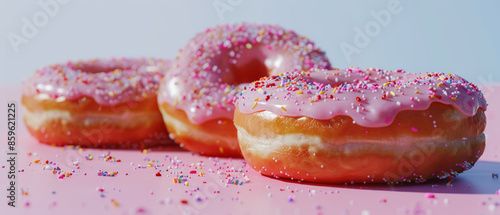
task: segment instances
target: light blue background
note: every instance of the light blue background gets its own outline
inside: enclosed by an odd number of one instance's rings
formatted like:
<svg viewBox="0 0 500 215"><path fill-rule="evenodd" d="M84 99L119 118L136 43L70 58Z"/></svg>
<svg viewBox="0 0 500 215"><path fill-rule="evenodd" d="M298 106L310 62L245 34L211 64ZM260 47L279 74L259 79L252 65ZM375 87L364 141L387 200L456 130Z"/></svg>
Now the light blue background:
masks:
<svg viewBox="0 0 500 215"><path fill-rule="evenodd" d="M381 27L379 34L373 37L367 46L351 56L351 61L347 60L340 47L343 42L353 45L355 34L354 28L364 29L367 24L377 20L369 13L387 9L389 0L369 1L286 1L242 0L127 1L121 0L103 1L91 0L81 1L73 0L60 7L56 15L49 18L46 26L38 28L38 33L25 44L19 45L19 52L15 52L8 38L9 33L22 35L23 17L31 21L37 12L43 11L36 1L27 0L21 1L0 0L0 68L1 72L0 85L17 85L25 78L31 75L36 68L53 63L98 57L122 56L129 57L153 57L174 58L177 52L195 33L220 23L245 21L280 24L312 39L326 52L334 66L342 68L352 66L388 69L404 69L411 72L434 72L457 73L481 86L490 82L499 82L498 65L500 61L500 0L469 1L459 0L434 1L418 0L400 0L400 13L392 15L390 23L385 27ZM226 8L226 12L218 13L213 4Z"/></svg>

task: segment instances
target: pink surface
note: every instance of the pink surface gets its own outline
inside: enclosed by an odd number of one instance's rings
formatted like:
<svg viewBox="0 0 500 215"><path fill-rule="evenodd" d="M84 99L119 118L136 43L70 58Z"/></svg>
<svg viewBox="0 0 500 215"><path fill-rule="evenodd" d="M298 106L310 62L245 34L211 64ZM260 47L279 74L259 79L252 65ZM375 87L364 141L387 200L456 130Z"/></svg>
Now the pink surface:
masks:
<svg viewBox="0 0 500 215"><path fill-rule="evenodd" d="M219 159L200 156L173 146L162 149L152 149L146 154L140 151L89 149L81 150L48 146L39 143L28 134L22 122L22 111L19 100L22 90L18 87L1 87L2 112L0 119L6 122L7 101L16 101L18 106L17 143L18 158L17 167L21 171L17 173L18 195L15 209L7 207L7 158L6 123L2 124L0 138L4 140L0 146L0 188L4 199L0 205L0 214L105 214L198 214L395 214L500 214L500 197L494 193L500 188L500 179L492 178L492 173L500 173L499 143L500 135L500 122L496 121L500 110L500 102L494 96L500 89L499 85L483 87L482 89L489 103L487 114L488 119L486 151L475 167L453 180L450 186L447 181L433 181L421 184L410 184L393 186L385 185L326 185L302 183L278 180L262 176L257 172L249 168L242 159ZM59 174L53 174L51 170L43 170L41 163L54 162L64 171L71 172L72 176L59 179ZM243 172L251 181L241 185L227 184L225 178L229 174L239 180L244 180ZM189 185L174 183L174 178L180 174L187 176ZM98 176L98 170L119 173L113 177ZM100 156L109 154L115 158L107 161ZM85 160L89 154L93 154L93 160ZM152 163L155 167L148 167L148 163ZM160 170L162 176L155 176ZM38 164L34 160L41 160Z"/></svg>

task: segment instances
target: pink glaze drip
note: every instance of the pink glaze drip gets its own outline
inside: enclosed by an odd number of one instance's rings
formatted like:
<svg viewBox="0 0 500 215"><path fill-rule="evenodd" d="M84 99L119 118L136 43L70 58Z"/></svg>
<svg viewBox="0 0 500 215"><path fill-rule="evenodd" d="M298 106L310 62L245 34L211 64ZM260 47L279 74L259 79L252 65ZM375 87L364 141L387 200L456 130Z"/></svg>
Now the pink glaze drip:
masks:
<svg viewBox="0 0 500 215"><path fill-rule="evenodd" d="M398 113L405 110L425 110L434 102L451 105L467 116L474 116L480 108L485 111L487 104L482 93L475 85L456 75L439 73L412 74L401 70L393 71L374 69L361 70L356 68L350 68L345 70L319 70L303 72L293 72L264 78L249 85L239 94L236 104L241 112L249 114L261 111L268 111L281 116L300 117L304 116L321 120L331 119L336 116L350 116L355 123L365 127L385 127L392 123ZM418 128L413 127L413 131L418 133Z"/></svg>
<svg viewBox="0 0 500 215"><path fill-rule="evenodd" d="M232 119L234 114L234 103L235 97L247 83L241 83L237 78L238 72L230 68L243 68L251 64L255 65L255 61L261 62L267 70L266 74L277 74L287 71L315 68L329 69L330 65L324 54L313 42L306 38L298 35L292 31L286 30L276 25L264 25L243 23L231 25L220 25L206 30L197 34L180 52L170 71L166 76L160 87L158 98L159 104L168 103L185 112L192 123L199 124L212 119L223 118Z"/></svg>
<svg viewBox="0 0 500 215"><path fill-rule="evenodd" d="M64 97L65 100L75 100L86 96L94 99L98 104L105 105L113 105L126 103L132 101L140 101L149 97L156 96L160 80L171 65L171 61L145 58L134 59L118 58L120 59L112 58L108 60L98 59L94 59L86 61L70 62L43 67L37 70L33 76L24 82L23 95L28 96L39 94L44 94L56 99Z"/></svg>

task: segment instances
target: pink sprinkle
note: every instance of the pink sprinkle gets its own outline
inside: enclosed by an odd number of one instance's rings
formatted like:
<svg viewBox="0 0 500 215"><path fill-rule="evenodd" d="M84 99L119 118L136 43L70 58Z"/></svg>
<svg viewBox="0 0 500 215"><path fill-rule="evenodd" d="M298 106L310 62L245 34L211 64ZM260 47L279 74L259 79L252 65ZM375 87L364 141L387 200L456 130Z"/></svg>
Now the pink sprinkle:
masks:
<svg viewBox="0 0 500 215"><path fill-rule="evenodd" d="M414 127L413 127L410 129L414 132L418 132L418 129Z"/></svg>
<svg viewBox="0 0 500 215"><path fill-rule="evenodd" d="M62 174L57 178L62 179L66 176L63 174Z"/></svg>
<svg viewBox="0 0 500 215"><path fill-rule="evenodd" d="M391 122L391 118L389 117L388 117L385 122L387 124L389 124Z"/></svg>
<svg viewBox="0 0 500 215"><path fill-rule="evenodd" d="M425 196L426 198L431 199L435 198L435 195L431 193L426 193Z"/></svg>
<svg viewBox="0 0 500 215"><path fill-rule="evenodd" d="M365 76L364 80L368 80L369 78L368 74L367 76Z"/></svg>

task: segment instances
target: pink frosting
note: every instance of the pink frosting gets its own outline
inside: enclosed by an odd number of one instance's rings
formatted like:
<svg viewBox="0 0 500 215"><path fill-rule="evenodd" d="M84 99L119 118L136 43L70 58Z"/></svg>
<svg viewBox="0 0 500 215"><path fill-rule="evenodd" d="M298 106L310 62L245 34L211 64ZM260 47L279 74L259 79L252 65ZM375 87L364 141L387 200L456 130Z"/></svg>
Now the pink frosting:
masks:
<svg viewBox="0 0 500 215"><path fill-rule="evenodd" d="M140 101L155 95L158 89L160 80L171 65L171 61L145 58L134 59L118 58L120 59L112 58L108 60L94 59L85 61L71 62L43 67L37 70L33 76L24 82L23 95L30 96L37 94L45 94L53 98L59 98L63 97L67 100L74 100L85 96L93 98L96 102L102 105L113 105L125 103L132 101Z"/></svg>
<svg viewBox="0 0 500 215"><path fill-rule="evenodd" d="M192 123L199 124L212 119L223 118L232 119L234 114L234 101L236 94L241 91L243 84L247 84L269 74L275 74L296 69L300 70L312 68L330 68L329 62L322 51L312 42L306 38L298 35L292 31L284 29L276 25L243 24L221 25L211 28L199 33L181 50L170 71L166 76L160 87L158 98L159 103L167 103L185 112ZM261 69L266 71L244 70L250 66L260 66Z"/></svg>
<svg viewBox="0 0 500 215"><path fill-rule="evenodd" d="M423 110L428 109L432 102L436 102L451 105L467 116L474 116L480 108L485 111L487 104L483 95L475 85L456 75L439 73L424 73L420 74L408 73L402 70L390 71L370 68L364 71L356 68L350 68L345 70L319 70L303 72L294 72L263 78L246 87L239 95L236 104L241 112L249 114L261 111L269 111L277 115L295 117L305 116L316 119L323 120L331 119L336 116L347 116L352 118L355 123L365 127L382 127L390 125L398 113L405 110Z"/></svg>

